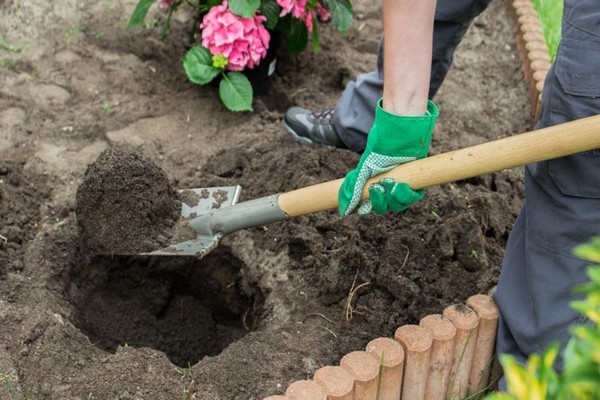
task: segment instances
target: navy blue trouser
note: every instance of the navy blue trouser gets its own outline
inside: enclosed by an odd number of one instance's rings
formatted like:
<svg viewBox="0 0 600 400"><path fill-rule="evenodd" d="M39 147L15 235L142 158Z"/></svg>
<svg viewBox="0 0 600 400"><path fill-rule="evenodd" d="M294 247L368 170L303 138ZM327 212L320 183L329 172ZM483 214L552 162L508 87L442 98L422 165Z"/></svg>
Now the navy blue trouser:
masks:
<svg viewBox="0 0 600 400"><path fill-rule="evenodd" d="M600 235L600 149L584 153L527 166L525 170L525 203L511 233L506 249L499 282L494 297L499 306L501 313L497 344L497 353L510 353L522 362L533 352L539 352L554 341L560 341L564 347L569 338L568 326L584 322L584 318L569 307L569 302L578 298L570 293L573 285L587 281L586 268L590 263L573 256L572 251L575 246L589 241L592 236ZM542 111L537 127L542 128L594 115L600 114L600 0L565 0L561 42L553 65L546 79L542 97ZM563 367L560 358L557 368Z"/></svg>
<svg viewBox="0 0 600 400"><path fill-rule="evenodd" d="M383 46L380 41L378 56L377 70L360 75L354 80L348 84L336 106L334 116L334 127L342 140L350 150L361 153L365 150L367 135L373 124L377 101L381 98L383 87ZM435 16L433 39L432 68L429 95L430 100L436 94L450 68L455 50L475 17L487 7L491 0L437 0Z"/></svg>
<svg viewBox="0 0 600 400"><path fill-rule="evenodd" d="M585 322L583 318L569 307L569 302L576 298L571 292L572 285L587 281L585 270L589 263L573 256L572 251L575 246L587 242L593 235L600 235L600 150L585 153L530 165L525 168L526 201L511 233L504 257L499 283L494 295L501 312L497 344L497 353L510 353L523 363L529 354L542 351L551 342L559 340L564 347L569 338L568 327L575 323ZM546 79L538 129L600 113L600 0L565 0L562 34L563 38L554 63ZM334 124L339 134L351 150L362 152L373 121L375 105L381 94L383 83L382 66L380 61L377 71L361 75L347 87L336 108ZM434 95L448 72L454 51L474 17L484 10L491 0L438 0L436 12L430 97ZM557 367L561 367L563 361L559 360Z"/></svg>

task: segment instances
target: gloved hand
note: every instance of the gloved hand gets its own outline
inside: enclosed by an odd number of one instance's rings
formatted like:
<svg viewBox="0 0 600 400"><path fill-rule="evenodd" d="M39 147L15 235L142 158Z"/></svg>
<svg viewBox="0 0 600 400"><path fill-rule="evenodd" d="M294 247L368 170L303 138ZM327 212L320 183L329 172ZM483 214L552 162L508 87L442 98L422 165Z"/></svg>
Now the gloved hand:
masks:
<svg viewBox="0 0 600 400"><path fill-rule="evenodd" d="M414 202L419 200L423 197L424 191L413 191L408 185L385 179L369 188L370 198L359 206L362 191L367 180L374 176L390 170L400 164L426 157L429 149L433 128L439 111L433 102L428 101L427 110L423 116L401 116L392 114L382 109L380 100L377 107L374 124L369 133L365 150L356 168L348 173L339 190L339 211L342 218L348 215L358 206L358 215L367 215L374 211L378 213L385 213L389 211L400 211L406 209Z"/></svg>

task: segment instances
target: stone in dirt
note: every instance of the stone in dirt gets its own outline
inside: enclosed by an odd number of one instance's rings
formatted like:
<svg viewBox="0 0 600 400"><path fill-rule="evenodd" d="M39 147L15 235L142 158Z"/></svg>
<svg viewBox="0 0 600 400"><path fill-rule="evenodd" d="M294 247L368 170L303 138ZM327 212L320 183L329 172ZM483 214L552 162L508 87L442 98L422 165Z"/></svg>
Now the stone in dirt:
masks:
<svg viewBox="0 0 600 400"><path fill-rule="evenodd" d="M151 160L140 155L109 148L102 153L95 162L88 166L82 183L78 189L76 199L76 213L80 236L84 249L94 254L132 254L151 251L164 247L174 235L173 228L180 219L181 204L177 193L171 185L165 172Z"/></svg>

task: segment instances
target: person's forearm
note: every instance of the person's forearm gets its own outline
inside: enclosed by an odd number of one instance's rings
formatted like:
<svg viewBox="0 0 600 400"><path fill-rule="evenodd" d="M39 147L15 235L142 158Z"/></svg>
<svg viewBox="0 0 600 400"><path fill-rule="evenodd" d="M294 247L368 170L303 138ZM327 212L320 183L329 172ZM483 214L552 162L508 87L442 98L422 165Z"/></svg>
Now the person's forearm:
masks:
<svg viewBox="0 0 600 400"><path fill-rule="evenodd" d="M383 105L384 109L395 114L413 116L422 115L426 111L431 71L432 48L433 26L436 0L383 0L384 36L384 76Z"/></svg>

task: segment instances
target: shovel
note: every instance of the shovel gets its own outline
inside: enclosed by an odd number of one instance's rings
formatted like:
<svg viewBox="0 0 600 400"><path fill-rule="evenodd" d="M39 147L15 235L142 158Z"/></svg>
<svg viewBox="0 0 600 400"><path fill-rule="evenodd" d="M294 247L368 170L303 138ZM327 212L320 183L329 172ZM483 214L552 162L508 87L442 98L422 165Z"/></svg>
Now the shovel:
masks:
<svg viewBox="0 0 600 400"><path fill-rule="evenodd" d="M368 181L362 195L363 200L368 198L368 185L385 177L393 178L397 181L407 183L412 189L420 189L524 165L600 148L600 115L517 135L403 164ZM296 217L327 210L336 209L338 205L338 191L344 179L339 179L287 192L238 203L241 186L192 189L199 196L199 203L192 208L183 202L181 218L189 218L195 213L196 217L189 219L189 224L197 233L197 239L172 244L166 248L143 254L168 256L181 255L202 257L216 247L223 236L242 229L266 225Z"/></svg>

